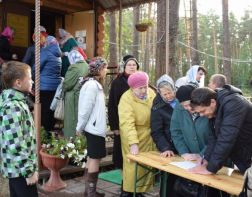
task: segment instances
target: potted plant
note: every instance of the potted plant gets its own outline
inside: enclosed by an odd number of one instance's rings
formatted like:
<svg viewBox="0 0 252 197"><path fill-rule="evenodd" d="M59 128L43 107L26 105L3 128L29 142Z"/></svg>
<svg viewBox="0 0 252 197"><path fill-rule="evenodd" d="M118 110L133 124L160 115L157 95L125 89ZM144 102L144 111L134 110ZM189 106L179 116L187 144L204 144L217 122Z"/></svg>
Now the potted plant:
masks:
<svg viewBox="0 0 252 197"><path fill-rule="evenodd" d="M140 21L137 25L136 23L135 26L137 30L137 31L142 32L146 31L148 28L148 27L153 25L153 21L149 19L145 20Z"/></svg>
<svg viewBox="0 0 252 197"><path fill-rule="evenodd" d="M45 191L49 191L49 192L64 188L66 187L66 183L61 180L60 173L60 169L66 166L70 158L76 165L86 166L84 161L86 157L87 153L86 146L86 140L84 136L77 136L74 138L66 138L52 135L51 139L47 139L43 133L41 134L42 144L42 148L40 151L40 153L43 165L50 170L50 178L42 187Z"/></svg>

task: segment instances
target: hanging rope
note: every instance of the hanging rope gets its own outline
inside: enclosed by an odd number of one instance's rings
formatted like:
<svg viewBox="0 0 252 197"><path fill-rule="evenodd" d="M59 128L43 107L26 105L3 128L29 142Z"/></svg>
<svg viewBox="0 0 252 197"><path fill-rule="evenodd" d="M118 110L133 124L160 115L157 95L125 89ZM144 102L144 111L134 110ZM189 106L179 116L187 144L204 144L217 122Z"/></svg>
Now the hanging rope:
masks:
<svg viewBox="0 0 252 197"><path fill-rule="evenodd" d="M40 103L40 0L36 0L35 5L35 103Z"/></svg>
<svg viewBox="0 0 252 197"><path fill-rule="evenodd" d="M216 58L220 60L230 61L230 62L245 63L252 63L252 60L247 60L235 59L223 57L217 56L215 56L211 54L206 53L202 51L196 49L192 47L191 47L188 45L180 41L178 41L179 44L186 47L191 49L201 54L211 57Z"/></svg>
<svg viewBox="0 0 252 197"><path fill-rule="evenodd" d="M35 3L35 95L34 114L34 118L36 133L37 151L39 168L41 168L42 164L41 159L39 152L41 148L41 140L40 136L41 122L41 114L40 95L40 0L36 0Z"/></svg>

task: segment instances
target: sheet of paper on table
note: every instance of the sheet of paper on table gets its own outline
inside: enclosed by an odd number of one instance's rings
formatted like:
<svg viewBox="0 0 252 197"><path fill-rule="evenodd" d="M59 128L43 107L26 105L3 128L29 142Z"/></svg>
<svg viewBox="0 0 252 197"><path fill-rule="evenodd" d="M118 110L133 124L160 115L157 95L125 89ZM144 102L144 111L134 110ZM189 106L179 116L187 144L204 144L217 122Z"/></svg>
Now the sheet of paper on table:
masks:
<svg viewBox="0 0 252 197"><path fill-rule="evenodd" d="M170 164L174 165L178 167L186 170L192 168L196 166L196 163L189 161L183 161L179 162L171 162Z"/></svg>

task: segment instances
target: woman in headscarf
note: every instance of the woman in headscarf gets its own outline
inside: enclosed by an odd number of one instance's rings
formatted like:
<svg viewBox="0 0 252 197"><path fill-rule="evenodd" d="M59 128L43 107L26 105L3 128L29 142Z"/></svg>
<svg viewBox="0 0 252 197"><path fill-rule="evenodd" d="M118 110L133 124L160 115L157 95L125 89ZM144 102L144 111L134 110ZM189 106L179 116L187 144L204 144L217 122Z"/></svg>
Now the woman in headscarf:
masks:
<svg viewBox="0 0 252 197"><path fill-rule="evenodd" d="M0 61L7 60L11 60L12 58L11 48L11 44L14 38L14 31L11 27L7 26L7 28L6 26L1 34L0 39L0 59L3 59L1 60ZM1 61L0 64L1 66Z"/></svg>
<svg viewBox="0 0 252 197"><path fill-rule="evenodd" d="M161 153L161 157L170 157L177 153L175 147L171 138L170 125L172 114L174 109L178 102L175 96L175 87L172 78L166 74L162 76L157 80L157 91L158 93L153 102L151 113L151 135L158 149ZM176 179L176 175L169 174L167 182L167 196L175 197L175 194L173 188ZM160 192L162 189L160 187Z"/></svg>
<svg viewBox="0 0 252 197"><path fill-rule="evenodd" d="M32 44L31 46L27 48L26 53L22 61L23 62L31 66L32 67L34 65L35 61L35 44ZM45 46L46 40L46 39L48 35L46 32L46 29L42 26L40 26L40 44L41 48ZM35 32L32 37L33 42L35 42Z"/></svg>
<svg viewBox="0 0 252 197"><path fill-rule="evenodd" d="M192 85L196 87L204 87L204 82L205 76L207 73L206 69L202 66L196 65L194 65L187 71L186 76L180 78L175 82L175 86L177 90L181 85L188 85L188 84Z"/></svg>
<svg viewBox="0 0 252 197"><path fill-rule="evenodd" d="M64 78L70 64L67 56L69 51L70 52L73 48L73 47L77 47L78 45L76 41L72 35L70 33L63 29L59 28L58 32L59 34L59 42L62 53L62 69L61 74Z"/></svg>
<svg viewBox="0 0 252 197"><path fill-rule="evenodd" d="M122 169L122 155L121 146L120 133L119 124L118 109L118 105L121 97L123 93L129 89L129 86L127 82L130 75L134 73L139 69L139 65L136 59L131 55L127 55L123 57L123 64L124 72L118 75L113 81L111 85L110 94L109 92L108 111L108 118L111 131L114 133L114 137L113 156L113 162L116 168Z"/></svg>
<svg viewBox="0 0 252 197"><path fill-rule="evenodd" d="M106 116L105 95L103 89L103 82L105 78L107 70L107 63L102 57L97 57L92 59L89 65L88 75L84 79L82 83L83 84L80 91L78 111L78 120L76 130L76 134L79 135L84 132L87 140L87 150L88 160L86 165L85 174L85 192L84 196L89 197L105 196L96 192L96 186L98 178L99 170L99 165L102 158L106 156L105 140L107 127L106 122Z"/></svg>
<svg viewBox="0 0 252 197"><path fill-rule="evenodd" d="M84 59L84 57L76 50L72 50L68 55L69 63L70 61L70 66L67 72L66 73L62 88L64 95L64 136L69 137L74 137L75 135L75 131L77 123L78 115L78 102L80 90L79 78L88 74L88 65Z"/></svg>
<svg viewBox="0 0 252 197"><path fill-rule="evenodd" d="M61 67L61 53L58 42L57 42L56 38L52 36L48 36L46 41L46 45L45 48L41 49L40 58L40 88L41 110L41 123L42 125L45 129L48 135L50 136L50 131L52 131L54 127L55 121L54 117L54 113L51 109L50 111L50 106L55 94L57 88L61 81L61 75L60 77ZM35 72L35 64L33 67L33 75Z"/></svg>
<svg viewBox="0 0 252 197"><path fill-rule="evenodd" d="M151 106L155 95L154 91L148 87L149 78L146 72L135 72L129 76L128 80L128 84L130 89L125 92L122 96L119 103L118 109L120 125L120 133L122 149L123 159L123 192L121 193L121 197L132 197L134 190L134 177L135 167L134 163L130 162L127 157L127 154L131 154L136 155L140 152L146 152L155 150L155 146L151 137L150 132L151 132L150 123ZM137 193L137 197L141 197L144 195L141 193L148 191L153 185L155 183L151 172L145 178L140 180L138 186L136 189ZM138 168L138 178L142 177L148 171L142 168Z"/></svg>

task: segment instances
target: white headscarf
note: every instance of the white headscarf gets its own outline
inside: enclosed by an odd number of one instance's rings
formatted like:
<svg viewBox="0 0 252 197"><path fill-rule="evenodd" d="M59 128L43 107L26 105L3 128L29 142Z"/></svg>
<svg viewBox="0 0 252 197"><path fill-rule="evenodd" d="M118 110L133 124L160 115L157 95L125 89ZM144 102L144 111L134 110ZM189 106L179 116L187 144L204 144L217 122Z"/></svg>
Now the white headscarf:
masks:
<svg viewBox="0 0 252 197"><path fill-rule="evenodd" d="M175 83L175 85L177 89L181 86L184 85L193 84L197 86L198 87L204 87L204 80L205 76L202 76L199 83L196 79L196 78L198 71L199 65L195 65L193 66L187 71L186 76L179 78Z"/></svg>
<svg viewBox="0 0 252 197"><path fill-rule="evenodd" d="M70 65L75 64L78 62L83 61L84 61L84 57L76 50L71 50L68 55L68 60L69 58Z"/></svg>

